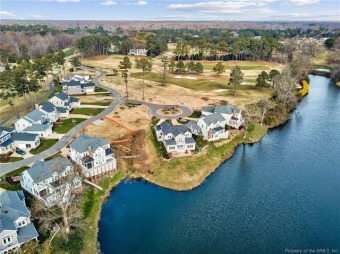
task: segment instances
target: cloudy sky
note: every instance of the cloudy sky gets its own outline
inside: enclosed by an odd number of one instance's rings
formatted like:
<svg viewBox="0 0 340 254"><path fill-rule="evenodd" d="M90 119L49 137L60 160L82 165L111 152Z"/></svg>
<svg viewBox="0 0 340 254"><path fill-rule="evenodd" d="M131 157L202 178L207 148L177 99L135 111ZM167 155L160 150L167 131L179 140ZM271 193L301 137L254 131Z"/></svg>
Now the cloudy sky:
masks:
<svg viewBox="0 0 340 254"><path fill-rule="evenodd" d="M225 20L250 21L340 21L340 0L244 0L240 1L232 0L225 1L183 0L161 0L159 1L149 0L46 0L1 0L0 5L0 19L32 19L55 20Z"/></svg>

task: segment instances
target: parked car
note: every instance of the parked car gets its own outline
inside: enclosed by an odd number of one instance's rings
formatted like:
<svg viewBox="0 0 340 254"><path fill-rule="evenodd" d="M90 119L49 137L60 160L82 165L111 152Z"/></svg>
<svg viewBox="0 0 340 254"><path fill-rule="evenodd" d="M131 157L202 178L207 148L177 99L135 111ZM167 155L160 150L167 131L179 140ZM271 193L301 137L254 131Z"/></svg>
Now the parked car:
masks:
<svg viewBox="0 0 340 254"><path fill-rule="evenodd" d="M26 152L18 148L16 148L16 153L20 155L25 155L26 153Z"/></svg>

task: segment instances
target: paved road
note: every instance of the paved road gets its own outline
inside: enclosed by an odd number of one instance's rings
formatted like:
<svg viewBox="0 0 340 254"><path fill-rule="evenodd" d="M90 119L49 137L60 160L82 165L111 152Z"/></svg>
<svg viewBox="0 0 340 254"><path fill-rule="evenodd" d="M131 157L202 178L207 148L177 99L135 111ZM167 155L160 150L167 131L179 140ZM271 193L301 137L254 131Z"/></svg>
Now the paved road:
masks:
<svg viewBox="0 0 340 254"><path fill-rule="evenodd" d="M36 155L26 159L8 164L4 164L0 165L0 176L1 176L18 168L35 162L43 159L52 155L56 153L64 147L68 145L79 131L86 125L95 121L111 113L122 101L120 94L116 91L110 88L103 86L99 84L99 79L106 74L104 73L106 72L100 71L100 75L93 79L93 82L100 87L108 90L114 96L114 101L102 112L90 118L79 124L73 128L67 133L54 145L50 148Z"/></svg>
<svg viewBox="0 0 340 254"><path fill-rule="evenodd" d="M16 169L46 158L56 153L70 143L79 131L83 130L83 127L109 114L121 103L127 102L129 103L146 105L149 109L149 114L150 114L159 118L168 119L175 119L188 116L193 112L188 108L183 106L173 105L162 105L154 104L142 101L134 100L127 100L122 97L119 92L111 88L101 85L99 81L101 77L105 76L105 72L101 70L97 70L101 73L92 80L97 86L107 90L113 95L114 99L112 103L103 111L97 115L90 118L79 124L73 128L67 133L54 145L50 148L36 155L26 159L8 164L4 164L0 165L0 177ZM157 113L157 109L158 110L165 107L177 107L181 109L182 113L178 115L174 116L168 116L166 117ZM86 67L84 65L83 69L92 69L94 68Z"/></svg>
<svg viewBox="0 0 340 254"><path fill-rule="evenodd" d="M149 109L149 114L156 117L160 119L175 119L187 117L188 115L192 114L192 110L184 106L174 105L165 105L155 104L143 101L133 100L124 100L125 102L135 104L139 104L146 105ZM160 109L166 108L170 108L173 107L181 109L183 111L179 114L177 115L170 115L170 116L158 114L157 111Z"/></svg>

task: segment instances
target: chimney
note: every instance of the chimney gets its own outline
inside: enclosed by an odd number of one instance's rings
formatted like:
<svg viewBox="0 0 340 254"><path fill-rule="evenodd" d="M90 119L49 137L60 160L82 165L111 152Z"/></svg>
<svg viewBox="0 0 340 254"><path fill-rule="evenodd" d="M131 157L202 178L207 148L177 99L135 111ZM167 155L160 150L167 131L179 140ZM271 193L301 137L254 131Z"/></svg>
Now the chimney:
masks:
<svg viewBox="0 0 340 254"><path fill-rule="evenodd" d="M92 146L88 145L88 153L89 157L92 157L92 154L91 147Z"/></svg>
<svg viewBox="0 0 340 254"><path fill-rule="evenodd" d="M35 104L34 107L35 105L35 109L39 109L39 104Z"/></svg>
<svg viewBox="0 0 340 254"><path fill-rule="evenodd" d="M232 111L232 116L235 117L236 117L236 110L234 108Z"/></svg>
<svg viewBox="0 0 340 254"><path fill-rule="evenodd" d="M208 139L211 139L212 137L212 130L211 128L208 132Z"/></svg>

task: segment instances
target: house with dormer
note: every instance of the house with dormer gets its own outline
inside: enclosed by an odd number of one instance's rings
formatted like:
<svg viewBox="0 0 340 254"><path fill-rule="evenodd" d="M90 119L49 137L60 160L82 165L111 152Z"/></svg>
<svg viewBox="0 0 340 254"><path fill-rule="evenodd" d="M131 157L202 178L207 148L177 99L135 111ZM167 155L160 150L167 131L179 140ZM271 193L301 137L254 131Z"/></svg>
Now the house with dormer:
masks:
<svg viewBox="0 0 340 254"><path fill-rule="evenodd" d="M71 81L66 81L62 82L62 86L63 92L69 95L81 94L85 94L95 92L95 84L93 83L81 83L80 81L76 80L69 80Z"/></svg>
<svg viewBox="0 0 340 254"><path fill-rule="evenodd" d="M243 124L242 110L232 105L228 104L226 105L210 106L206 106L202 108L201 113L202 111L202 115L210 115L215 113L219 113L226 119L227 123L227 125L237 129L241 126L242 122Z"/></svg>
<svg viewBox="0 0 340 254"><path fill-rule="evenodd" d="M59 119L59 111L58 113L57 108L50 102L48 101L40 105L36 104L35 107L35 108L39 110L46 115L46 118L53 122L53 123L58 121Z"/></svg>
<svg viewBox="0 0 340 254"><path fill-rule="evenodd" d="M37 134L25 133L17 133L13 128L0 126L0 154L6 154L4 153L14 152L16 148L25 149L33 149L39 146L40 144L40 139L38 135Z"/></svg>
<svg viewBox="0 0 340 254"><path fill-rule="evenodd" d="M61 91L62 92L55 93L55 95L48 101L51 103L56 107L60 117L68 117L70 111L74 108L80 107L80 100L76 98L72 97L71 97L67 94L65 92Z"/></svg>
<svg viewBox="0 0 340 254"><path fill-rule="evenodd" d="M86 177L91 177L111 172L116 169L116 160L114 156L114 151L110 148L110 144L105 140L101 138L97 137L91 137L85 134L82 134L73 141L70 145L70 156L72 160L76 163L81 166L83 173Z"/></svg>
<svg viewBox="0 0 340 254"><path fill-rule="evenodd" d="M52 123L47 117L47 115L38 109L34 109L34 110L17 120L14 124L16 132L19 132L35 134L39 135L41 137L46 137L52 134L52 128L53 124Z"/></svg>
<svg viewBox="0 0 340 254"><path fill-rule="evenodd" d="M69 196L71 192L82 187L80 175L79 177L75 172L71 161L66 158L55 158L48 161L38 161L33 164L33 166L23 172L20 178L21 187L43 203L48 207L52 207L54 205L59 202L67 202Z"/></svg>
<svg viewBox="0 0 340 254"><path fill-rule="evenodd" d="M10 191L0 188L0 254L11 253L20 248L20 246L29 241L33 240L37 240L38 234L37 230L33 224L30 219L31 214L26 206L24 193L21 191Z"/></svg>
<svg viewBox="0 0 340 254"><path fill-rule="evenodd" d="M192 134L190 130L187 126L183 125L178 125L174 126L170 124L166 121L164 121L160 124L155 126L156 135L158 140L163 143L167 153L173 156L177 156L190 155L195 149L196 143L194 139L192 138Z"/></svg>
<svg viewBox="0 0 340 254"><path fill-rule="evenodd" d="M197 124L199 127L203 136L204 140L211 141L215 141L228 138L228 132L225 127L227 122L227 120L219 113L213 113L213 114L202 116L198 119Z"/></svg>

